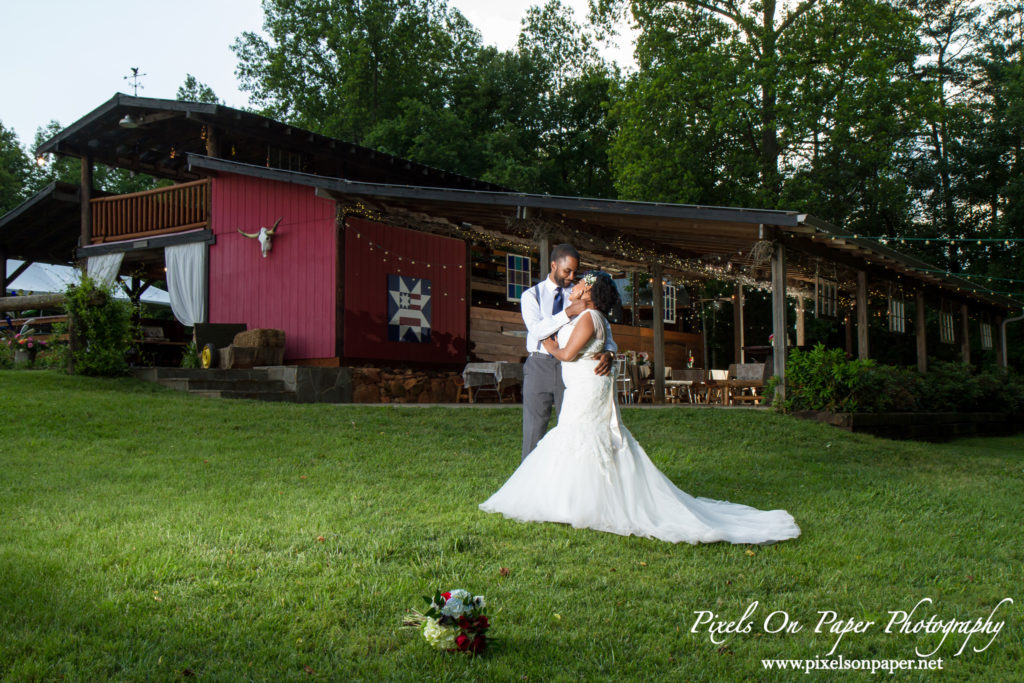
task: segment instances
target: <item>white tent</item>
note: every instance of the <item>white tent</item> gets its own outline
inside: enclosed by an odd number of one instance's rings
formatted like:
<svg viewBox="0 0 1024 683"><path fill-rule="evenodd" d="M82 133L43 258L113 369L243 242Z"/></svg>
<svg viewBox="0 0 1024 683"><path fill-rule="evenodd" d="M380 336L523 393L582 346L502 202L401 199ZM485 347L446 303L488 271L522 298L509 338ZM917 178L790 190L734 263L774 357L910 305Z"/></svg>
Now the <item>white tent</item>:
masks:
<svg viewBox="0 0 1024 683"><path fill-rule="evenodd" d="M16 292L20 294L62 293L70 283L78 281L79 277L77 269L67 266L39 263L33 263L15 280L7 285L8 292ZM142 301L151 304L170 305L169 294L164 290L151 286L143 292ZM8 276L21 265L23 261L8 260L6 265ZM115 291L115 297L123 299L129 298L119 286ZM130 279L122 276L123 281L128 284Z"/></svg>

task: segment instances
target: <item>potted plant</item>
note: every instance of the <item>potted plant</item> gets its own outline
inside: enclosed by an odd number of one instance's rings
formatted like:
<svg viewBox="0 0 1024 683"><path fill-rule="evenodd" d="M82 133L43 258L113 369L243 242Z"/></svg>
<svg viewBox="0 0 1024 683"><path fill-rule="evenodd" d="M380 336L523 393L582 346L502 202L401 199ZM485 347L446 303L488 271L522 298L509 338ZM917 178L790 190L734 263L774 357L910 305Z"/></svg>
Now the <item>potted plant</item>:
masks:
<svg viewBox="0 0 1024 683"><path fill-rule="evenodd" d="M21 330L13 334L9 334L6 343L13 352L15 366L24 365L33 363L39 350L46 348L47 344L45 340L34 337L37 333L35 329L29 327L31 319L22 326Z"/></svg>

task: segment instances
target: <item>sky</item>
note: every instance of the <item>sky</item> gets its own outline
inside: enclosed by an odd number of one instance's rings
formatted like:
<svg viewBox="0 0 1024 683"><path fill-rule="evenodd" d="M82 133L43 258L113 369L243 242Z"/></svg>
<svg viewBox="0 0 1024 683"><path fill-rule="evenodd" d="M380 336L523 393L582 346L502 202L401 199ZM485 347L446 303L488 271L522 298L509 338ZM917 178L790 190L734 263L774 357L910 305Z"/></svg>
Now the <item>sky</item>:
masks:
<svg viewBox="0 0 1024 683"><path fill-rule="evenodd" d="M263 18L260 0L179 0L157 3L122 0L0 0L0 20L4 29L0 49L0 122L8 129L13 128L23 146L31 148L37 129L56 119L65 127L120 92L134 94L128 75L135 66L142 75L138 96L173 99L188 73L209 86L228 106L247 106L249 97L238 89L234 72L238 61L229 47L243 31L260 31ZM481 33L485 43L507 50L514 46L526 9L540 0L449 0L449 5L458 8ZM627 37L619 47L606 50L604 55L627 68L633 61ZM582 19L586 17L587 0L563 0Z"/></svg>

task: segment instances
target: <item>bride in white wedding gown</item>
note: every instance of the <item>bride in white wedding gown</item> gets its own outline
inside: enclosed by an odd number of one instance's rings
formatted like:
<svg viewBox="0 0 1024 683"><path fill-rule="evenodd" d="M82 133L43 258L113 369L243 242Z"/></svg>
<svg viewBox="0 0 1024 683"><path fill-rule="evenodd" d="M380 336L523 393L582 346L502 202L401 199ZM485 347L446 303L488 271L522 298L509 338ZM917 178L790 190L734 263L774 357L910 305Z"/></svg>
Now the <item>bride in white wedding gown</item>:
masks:
<svg viewBox="0 0 1024 683"><path fill-rule="evenodd" d="M792 516L784 510L762 511L746 505L691 496L674 485L654 464L622 423L614 391L614 376L596 376L594 355L601 353L611 327L598 307L607 312L619 299L613 283L605 273L590 274L574 289L570 299L581 298L591 307L559 331L557 345L552 339L545 342L546 349L561 360L565 390L557 425L549 431L500 489L479 507L486 512L501 512L505 517L519 520L557 522L619 534L651 537L671 542L706 543L722 541L747 544L761 544L796 538L801 533Z"/></svg>

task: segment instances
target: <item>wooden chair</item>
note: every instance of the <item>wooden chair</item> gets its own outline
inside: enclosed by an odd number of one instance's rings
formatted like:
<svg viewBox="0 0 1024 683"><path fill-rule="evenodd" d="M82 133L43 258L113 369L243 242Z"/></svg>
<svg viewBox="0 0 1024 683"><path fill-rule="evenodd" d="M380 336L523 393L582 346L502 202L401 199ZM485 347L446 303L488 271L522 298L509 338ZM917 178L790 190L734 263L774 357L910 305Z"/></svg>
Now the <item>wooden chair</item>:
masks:
<svg viewBox="0 0 1024 683"><path fill-rule="evenodd" d="M630 374L628 358L624 355L620 354L616 359L615 363L615 388L617 399L622 403L634 403L634 387L633 380Z"/></svg>
<svg viewBox="0 0 1024 683"><path fill-rule="evenodd" d="M729 366L729 379L728 383L729 395L728 399L729 403L751 403L758 405L762 403L764 399L762 392L765 383L768 378L768 365L764 363L746 363L744 364L733 364Z"/></svg>
<svg viewBox="0 0 1024 683"><path fill-rule="evenodd" d="M464 378L460 376L455 376L453 380L457 387L456 402L457 403L461 402L464 396L467 403L473 403L472 396L470 387L465 386Z"/></svg>

